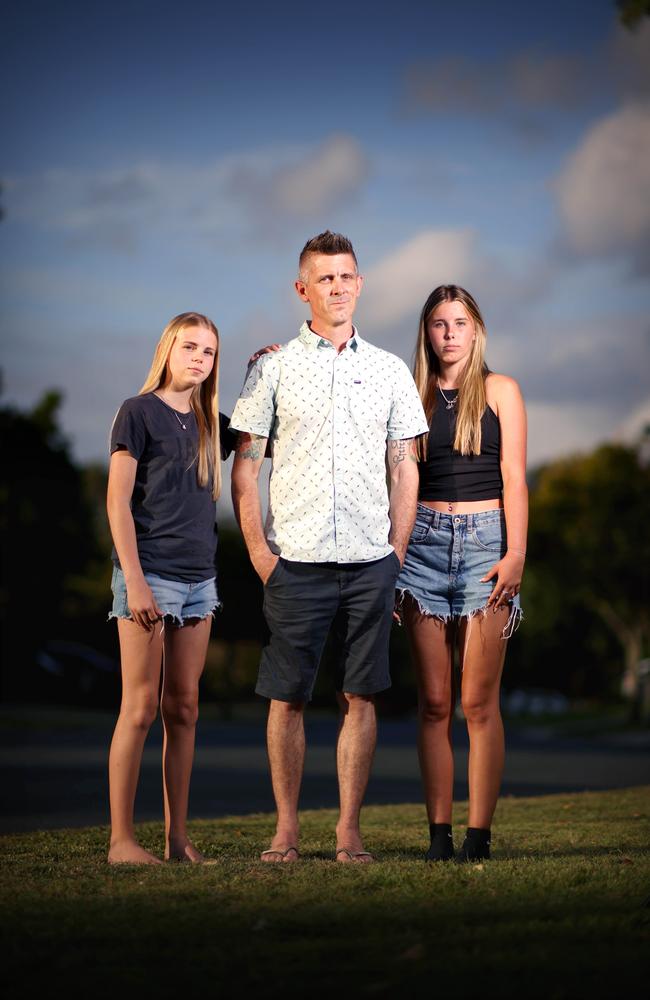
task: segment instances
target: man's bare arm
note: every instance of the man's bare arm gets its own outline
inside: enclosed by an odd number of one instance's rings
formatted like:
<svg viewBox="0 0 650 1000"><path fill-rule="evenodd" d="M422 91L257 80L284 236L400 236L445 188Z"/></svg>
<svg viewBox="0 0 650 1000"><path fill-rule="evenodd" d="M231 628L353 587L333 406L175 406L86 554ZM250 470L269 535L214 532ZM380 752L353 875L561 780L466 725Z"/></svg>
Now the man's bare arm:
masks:
<svg viewBox="0 0 650 1000"><path fill-rule="evenodd" d="M235 515L245 540L251 561L262 582L266 583L277 563L278 557L269 549L264 533L258 487L259 474L265 455L268 438L239 431L235 453L231 478L232 488L232 498Z"/></svg>
<svg viewBox="0 0 650 1000"><path fill-rule="evenodd" d="M388 440L387 453L390 477L390 500L389 513L391 524L389 541L393 546L402 564L404 561L406 550L416 515L416 506L419 483L419 477L414 439Z"/></svg>

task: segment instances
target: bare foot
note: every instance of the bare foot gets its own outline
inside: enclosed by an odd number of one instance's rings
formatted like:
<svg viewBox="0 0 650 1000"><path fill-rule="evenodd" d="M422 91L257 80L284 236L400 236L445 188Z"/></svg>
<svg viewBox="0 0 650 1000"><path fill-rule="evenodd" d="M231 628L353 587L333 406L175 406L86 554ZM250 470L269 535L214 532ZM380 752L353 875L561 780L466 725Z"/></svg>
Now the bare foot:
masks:
<svg viewBox="0 0 650 1000"><path fill-rule="evenodd" d="M288 831L277 832L272 840L270 848L262 852L260 856L260 860L265 863L278 863L293 862L299 860L299 853L296 845L298 841L298 830Z"/></svg>
<svg viewBox="0 0 650 1000"><path fill-rule="evenodd" d="M370 853L365 851L363 845L360 834L359 829L347 829L337 826L337 846L335 854L335 858L337 862L348 863L370 863L374 861L374 857Z"/></svg>
<svg viewBox="0 0 650 1000"><path fill-rule="evenodd" d="M165 852L165 861L198 864L204 864L209 863L203 854L188 840L170 842Z"/></svg>
<svg viewBox="0 0 650 1000"><path fill-rule="evenodd" d="M140 846L135 840L126 840L111 843L107 860L109 864L138 864L159 865L163 863L160 860Z"/></svg>
<svg viewBox="0 0 650 1000"><path fill-rule="evenodd" d="M362 850L360 851L354 851L344 847L336 849L335 859L337 862L346 863L372 863L375 859L370 853Z"/></svg>
<svg viewBox="0 0 650 1000"><path fill-rule="evenodd" d="M293 862L299 860L300 855L296 847L291 845L283 849L278 848L276 849L273 848L263 851L260 856L260 860L265 863L278 863Z"/></svg>

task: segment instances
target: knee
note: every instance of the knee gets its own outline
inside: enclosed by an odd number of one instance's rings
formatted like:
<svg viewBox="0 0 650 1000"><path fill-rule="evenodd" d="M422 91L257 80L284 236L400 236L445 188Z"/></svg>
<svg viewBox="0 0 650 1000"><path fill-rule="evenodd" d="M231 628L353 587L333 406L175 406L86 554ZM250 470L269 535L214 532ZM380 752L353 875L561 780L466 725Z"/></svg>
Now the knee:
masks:
<svg viewBox="0 0 650 1000"><path fill-rule="evenodd" d="M492 698L477 694L462 696L462 705L463 713L468 725L480 726L485 725L491 721L499 713L498 704Z"/></svg>
<svg viewBox="0 0 650 1000"><path fill-rule="evenodd" d="M139 700L138 702L123 706L121 713L126 719L132 728L147 732L155 720L158 712L158 702L152 698Z"/></svg>
<svg viewBox="0 0 650 1000"><path fill-rule="evenodd" d="M430 725L442 723L448 724L451 713L451 701L449 697L445 698L439 698L435 696L425 696L419 698L418 708L419 716L421 723Z"/></svg>
<svg viewBox="0 0 650 1000"><path fill-rule="evenodd" d="M305 702L301 701L281 701L273 698L270 703L270 711L275 715L289 719L294 718L303 714L305 707Z"/></svg>
<svg viewBox="0 0 650 1000"><path fill-rule="evenodd" d="M338 692L337 698L341 712L344 714L350 713L355 714L374 713L375 696L369 695L356 694L347 692Z"/></svg>
<svg viewBox="0 0 650 1000"><path fill-rule="evenodd" d="M195 727L198 717L198 693L184 692L182 693L164 694L162 701L162 713L165 724L187 728Z"/></svg>

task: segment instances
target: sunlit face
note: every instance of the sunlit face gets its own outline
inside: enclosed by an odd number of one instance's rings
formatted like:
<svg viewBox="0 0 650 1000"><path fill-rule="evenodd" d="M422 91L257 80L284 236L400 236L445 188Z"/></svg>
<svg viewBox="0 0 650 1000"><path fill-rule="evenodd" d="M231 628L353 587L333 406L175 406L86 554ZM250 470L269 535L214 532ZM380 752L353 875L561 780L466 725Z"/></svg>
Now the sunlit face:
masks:
<svg viewBox="0 0 650 1000"><path fill-rule="evenodd" d="M181 329L177 334L168 359L168 371L171 377L171 387L178 391L198 385L208 377L214 365L217 352L217 340L212 330L202 326L188 326Z"/></svg>
<svg viewBox="0 0 650 1000"><path fill-rule="evenodd" d="M327 255L323 254L313 254L308 257L306 264L306 272L295 284L299 297L310 305L312 321L316 328L335 327L347 324L351 321L364 279L358 274L354 259L350 254Z"/></svg>
<svg viewBox="0 0 650 1000"><path fill-rule="evenodd" d="M466 361L470 354L476 333L474 323L465 306L459 301L441 302L430 315L426 322L426 331L433 350L440 361L447 364Z"/></svg>

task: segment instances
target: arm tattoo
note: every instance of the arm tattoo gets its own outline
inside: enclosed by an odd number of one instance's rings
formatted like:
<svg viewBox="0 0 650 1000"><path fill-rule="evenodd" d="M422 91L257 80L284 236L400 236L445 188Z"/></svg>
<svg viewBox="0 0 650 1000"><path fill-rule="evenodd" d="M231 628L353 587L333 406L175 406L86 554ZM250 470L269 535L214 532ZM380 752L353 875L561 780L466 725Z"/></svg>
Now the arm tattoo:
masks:
<svg viewBox="0 0 650 1000"><path fill-rule="evenodd" d="M413 447L413 439L403 439L399 440L389 440L390 458L391 463L396 467L408 457L413 462L417 463L418 459Z"/></svg>
<svg viewBox="0 0 650 1000"><path fill-rule="evenodd" d="M240 432L238 436L238 440L236 448L236 452L239 458L255 461L262 457L264 453L262 442L266 440L262 436Z"/></svg>
<svg viewBox="0 0 650 1000"><path fill-rule="evenodd" d="M389 445L391 453L391 463L396 466L405 460L407 451L406 446L406 441L402 440L391 440Z"/></svg>

